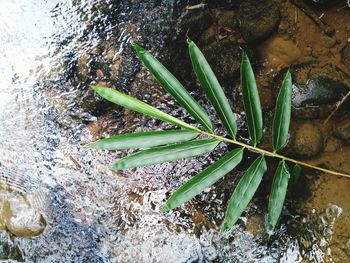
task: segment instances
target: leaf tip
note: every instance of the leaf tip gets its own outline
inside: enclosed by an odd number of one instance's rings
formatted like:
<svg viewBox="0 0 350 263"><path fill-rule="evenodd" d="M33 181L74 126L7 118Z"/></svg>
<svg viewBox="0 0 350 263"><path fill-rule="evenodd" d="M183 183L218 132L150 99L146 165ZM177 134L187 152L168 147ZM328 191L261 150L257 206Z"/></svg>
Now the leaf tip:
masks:
<svg viewBox="0 0 350 263"><path fill-rule="evenodd" d="M189 43L189 45L193 43L194 43L187 35L187 41L186 39L187 43L188 45Z"/></svg>
<svg viewBox="0 0 350 263"><path fill-rule="evenodd" d="M165 213L171 210L166 203L160 210L160 212Z"/></svg>
<svg viewBox="0 0 350 263"><path fill-rule="evenodd" d="M269 228L267 231L268 237L270 238L274 233L274 231Z"/></svg>
<svg viewBox="0 0 350 263"><path fill-rule="evenodd" d="M119 161L118 161L114 163L110 166L111 169L120 170L125 169L125 167L124 169Z"/></svg>
<svg viewBox="0 0 350 263"><path fill-rule="evenodd" d="M242 55L242 62L249 62L249 58L246 52L243 50Z"/></svg>
<svg viewBox="0 0 350 263"><path fill-rule="evenodd" d="M83 148L96 149L95 146L96 148L96 142L91 142L93 143L89 143L83 146L85 147Z"/></svg>
<svg viewBox="0 0 350 263"><path fill-rule="evenodd" d="M89 86L91 87L90 88L94 91L96 92L98 89L98 85L94 84Z"/></svg>
<svg viewBox="0 0 350 263"><path fill-rule="evenodd" d="M138 54L141 53L145 52L145 51L139 43L135 42L132 44L132 45L135 50Z"/></svg>
<svg viewBox="0 0 350 263"><path fill-rule="evenodd" d="M227 234L228 231L229 233L230 227L226 224L224 224L220 232L221 235L223 235Z"/></svg>
<svg viewBox="0 0 350 263"><path fill-rule="evenodd" d="M292 74L291 70L289 67L286 74L286 76L290 78Z"/></svg>

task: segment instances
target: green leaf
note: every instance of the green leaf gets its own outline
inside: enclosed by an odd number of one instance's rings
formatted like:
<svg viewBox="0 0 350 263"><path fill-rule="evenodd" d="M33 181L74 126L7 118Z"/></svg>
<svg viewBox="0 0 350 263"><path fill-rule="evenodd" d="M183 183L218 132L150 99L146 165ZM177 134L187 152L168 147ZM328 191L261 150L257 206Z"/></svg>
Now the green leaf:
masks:
<svg viewBox="0 0 350 263"><path fill-rule="evenodd" d="M297 183L300 177L302 169L297 163L296 166L295 164L293 168L292 167L291 176L289 182L289 187L288 185L289 190L293 188Z"/></svg>
<svg viewBox="0 0 350 263"><path fill-rule="evenodd" d="M202 107L198 103L189 93L185 88L170 71L166 68L154 57L150 53L146 51L139 45L135 43L133 46L137 53L139 57L143 62L146 67L164 88L178 101L180 105L184 107L206 130L211 131L213 130L213 126L208 115Z"/></svg>
<svg viewBox="0 0 350 263"><path fill-rule="evenodd" d="M279 164L276 171L273 181L271 191L268 208L268 233L271 235L273 232L280 216L284 203L287 191L288 181L290 176L288 167L283 159Z"/></svg>
<svg viewBox="0 0 350 263"><path fill-rule="evenodd" d="M284 147L287 141L291 115L291 105L292 83L292 79L290 71L288 70L282 84L277 100L275 114L273 122L272 132L273 142L273 148L274 152L278 151Z"/></svg>
<svg viewBox="0 0 350 263"><path fill-rule="evenodd" d="M224 223L222 233L224 233L230 230L236 222L248 204L251 200L258 187L267 168L265 159L263 155L261 155L255 160L245 173L239 182L234 191L228 203L227 209L225 215Z"/></svg>
<svg viewBox="0 0 350 263"><path fill-rule="evenodd" d="M112 165L112 168L117 169L126 169L157 164L168 162L176 160L181 159L192 157L206 153L211 151L221 142L215 139L201 139L187 142L156 147L149 149L140 151L123 158L118 161Z"/></svg>
<svg viewBox="0 0 350 263"><path fill-rule="evenodd" d="M116 150L136 148L148 148L156 146L187 141L191 140L197 137L200 133L189 130L167 130L163 131L154 131L134 133L128 134L116 135L106 138L99 140L88 145L88 147L96 149L112 150Z"/></svg>
<svg viewBox="0 0 350 263"><path fill-rule="evenodd" d="M263 126L262 113L260 101L256 83L253 70L250 63L249 59L246 53L243 53L243 56L241 66L241 82L243 95L243 99L246 116L248 127L249 134L252 142L255 146L259 143L262 137L263 133Z"/></svg>
<svg viewBox="0 0 350 263"><path fill-rule="evenodd" d="M196 45L192 40L189 39L187 40L188 44L189 52L193 67L199 81L205 92L209 98L219 116L229 135L233 138L235 138L237 131L237 127L234 115L231 108L222 88L217 79L215 75L200 49Z"/></svg>
<svg viewBox="0 0 350 263"><path fill-rule="evenodd" d="M178 119L159 110L141 101L140 101L133 97L113 89L97 85L91 85L92 89L105 99L109 101L124 107L134 111L142 113L172 124L178 126L188 129L198 131L200 130Z"/></svg>
<svg viewBox="0 0 350 263"><path fill-rule="evenodd" d="M177 207L186 202L190 200L204 190L212 185L228 173L233 169L241 162L243 155L243 148L239 148L230 152L211 165L184 184L173 193L161 210L163 213Z"/></svg>

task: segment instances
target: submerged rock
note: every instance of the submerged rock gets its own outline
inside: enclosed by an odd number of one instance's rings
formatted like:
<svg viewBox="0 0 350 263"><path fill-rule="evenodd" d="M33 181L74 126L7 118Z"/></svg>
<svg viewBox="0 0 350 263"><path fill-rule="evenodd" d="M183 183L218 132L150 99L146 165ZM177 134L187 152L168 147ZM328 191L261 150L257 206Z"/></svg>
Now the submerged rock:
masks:
<svg viewBox="0 0 350 263"><path fill-rule="evenodd" d="M277 29L280 19L280 13L279 9L277 5L274 1L270 0L247 0L242 3L239 9L239 13L238 13L240 24L241 32L244 38L248 43L252 43L260 41L265 39L272 34L275 29Z"/></svg>
<svg viewBox="0 0 350 263"><path fill-rule="evenodd" d="M203 52L209 63L213 69L219 80L223 80L232 78L238 76L240 67L242 53L243 51L238 44L233 41L229 40L222 40L224 41L215 42L208 46L203 49Z"/></svg>
<svg viewBox="0 0 350 263"><path fill-rule="evenodd" d="M292 153L291 154L299 158L309 158L313 157L317 155L322 151L323 147L323 135L321 130L319 126L311 123L305 123L298 126L291 144L291 149Z"/></svg>
<svg viewBox="0 0 350 263"><path fill-rule="evenodd" d="M281 37L272 37L262 44L262 45L259 49L261 58L267 61L270 67L274 68L278 68L287 67L298 60L301 55L301 51L291 40L287 40Z"/></svg>
<svg viewBox="0 0 350 263"><path fill-rule="evenodd" d="M306 85L295 84L293 85L292 96L293 113L299 118L306 119L322 118L327 117L331 113L335 106L335 104L343 98L349 90L349 87L340 81L334 80L326 76L318 76L309 79ZM347 108L348 105L343 105L343 109ZM345 111L343 110L338 112L340 113Z"/></svg>
<svg viewBox="0 0 350 263"><path fill-rule="evenodd" d="M36 236L42 233L46 227L46 223L44 219L41 214L31 207L29 203L25 202L24 198L16 197L18 198L12 198L8 200L4 203L3 214L4 220L7 227L10 232L17 236L24 237L31 237Z"/></svg>

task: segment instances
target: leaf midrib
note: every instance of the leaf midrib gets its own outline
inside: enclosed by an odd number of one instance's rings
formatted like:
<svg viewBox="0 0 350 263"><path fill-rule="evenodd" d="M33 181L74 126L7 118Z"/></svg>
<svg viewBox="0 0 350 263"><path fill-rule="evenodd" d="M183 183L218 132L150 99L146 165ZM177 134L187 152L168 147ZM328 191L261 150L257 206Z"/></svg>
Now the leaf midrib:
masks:
<svg viewBox="0 0 350 263"><path fill-rule="evenodd" d="M255 137L251 139L255 140L253 142L256 146L257 142L257 140L256 125L254 117L254 113L253 111L250 93L250 89L248 88L247 87L247 92L249 107L251 114L251 116L248 116L251 120L253 127L253 137ZM245 74L244 73L245 82L249 85ZM245 59L243 62L246 63L248 60ZM245 64L244 66L246 66ZM249 67L249 64L248 65Z"/></svg>
<svg viewBox="0 0 350 263"><path fill-rule="evenodd" d="M207 77L206 74L202 74L204 77L206 82L209 87L208 91L212 94L215 101L219 108L222 115L225 120L226 123L228 127L227 127L230 131L231 134L229 134L235 136L235 132L233 131L231 126L227 118L225 113L224 113L223 109L216 96L216 95L215 91L210 88L211 85L210 85ZM198 59L197 63L198 62L198 65L201 71L204 72L204 71L201 65L203 64L201 63L199 63L200 62ZM201 60L203 60L202 55L201 53ZM220 84L218 83L220 87L221 88ZM226 99L226 97L223 98ZM206 62L205 59L204 61ZM209 67L210 69L210 66ZM227 102L228 104L228 101Z"/></svg>
<svg viewBox="0 0 350 263"><path fill-rule="evenodd" d="M239 151L233 156L224 162L215 169L211 172L213 173L216 173L218 169L219 169L233 159L243 151L243 148ZM211 176L212 175L206 175L208 176L204 176L201 180L194 184L189 189L184 191L185 194L193 188L199 184L204 180Z"/></svg>
<svg viewBox="0 0 350 263"><path fill-rule="evenodd" d="M181 146L181 149L179 144L179 148L174 150L172 153L177 153L182 152L186 150L187 151L194 149L199 148L210 145L210 144L214 144L220 142L218 141L209 141L211 142L206 142L202 144L193 145L188 146L188 148L187 149L185 144L183 148ZM165 153L162 151L159 152L155 151L153 152L149 151L148 154L156 153L156 155L152 156L152 158L156 158L163 154ZM145 152L143 151L142 151L135 153L136 154L130 156L130 160L131 158L132 157L136 157L143 154ZM145 158L141 158L140 161L148 160L149 158L149 156L145 156ZM160 149L163 150L165 149ZM146 151L148 150L144 150ZM127 156L126 158L128 158Z"/></svg>
<svg viewBox="0 0 350 263"><path fill-rule="evenodd" d="M251 174L253 174L250 178L249 183L248 181L247 186L249 186L253 180L254 179L254 175L255 175L263 159L263 157L261 156L259 161L257 165L254 169L254 172ZM242 199L244 195L245 197L245 195L247 191L248 187L246 187L245 186L244 191L240 192L243 193L239 196L236 208L239 208L241 205Z"/></svg>
<svg viewBox="0 0 350 263"><path fill-rule="evenodd" d="M250 179L248 183L247 182L247 187L245 187L244 192L243 190L241 197L240 195L239 202L237 203L241 203L241 200L243 196L244 196L247 191L248 187L249 188L248 186L250 185L254 178L257 171L260 166L261 163L263 159L261 156L260 159L258 163L254 169L254 170L251 176L250 175Z"/></svg>
<svg viewBox="0 0 350 263"><path fill-rule="evenodd" d="M202 118L201 114L197 113L196 111L191 104L188 104L186 100L181 94L175 91L177 90L172 88L173 91L178 94L182 101L185 105L184 107L186 108L187 107L191 109L189 110L193 110L192 111L197 117L197 119L201 120L198 122L203 122L201 123L206 125L204 126L208 126L207 122ZM177 80L180 85L184 90L185 93L186 91L188 95L194 100L193 97L187 91L183 85ZM166 83L170 86L172 86L171 85L167 80L163 78ZM193 102L197 104L197 103L198 102L194 101ZM207 129L208 129L208 127L204 127ZM173 76L174 78L176 77L174 76ZM200 106L199 104L198 106ZM211 130L210 128L209 130Z"/></svg>
<svg viewBox="0 0 350 263"><path fill-rule="evenodd" d="M281 109L278 104L277 107L277 109L278 111L276 111L276 115L278 115L277 112L280 111L281 112L280 119L279 117L277 121L279 122L278 125L278 132L276 142L276 149L275 149L276 151L279 150L278 148L282 147L281 146L279 141L280 139L283 121L282 121L284 114L285 107L281 103ZM282 101L284 101L286 94L287 93L283 93L283 95ZM283 92L284 92L284 87L282 83ZM279 103L279 100L278 101Z"/></svg>

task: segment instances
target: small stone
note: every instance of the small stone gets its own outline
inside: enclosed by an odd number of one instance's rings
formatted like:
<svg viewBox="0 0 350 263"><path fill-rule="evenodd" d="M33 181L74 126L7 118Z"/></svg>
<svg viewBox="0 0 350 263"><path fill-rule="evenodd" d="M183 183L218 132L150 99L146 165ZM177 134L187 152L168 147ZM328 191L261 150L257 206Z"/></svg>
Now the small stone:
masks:
<svg viewBox="0 0 350 263"><path fill-rule="evenodd" d="M220 41L215 42L210 45L203 48L203 52L209 63L212 67L219 80L229 80L239 75L241 60L242 51L244 48L247 53L251 61L255 58L255 52L254 50L243 47L243 49L238 44L236 39L232 38L228 38Z"/></svg>
<svg viewBox="0 0 350 263"><path fill-rule="evenodd" d="M341 54L341 59L344 64L350 67L350 44L348 44L342 49Z"/></svg>
<svg viewBox="0 0 350 263"><path fill-rule="evenodd" d="M97 46L96 46L91 50L91 54L96 55L96 56L101 54L101 49Z"/></svg>
<svg viewBox="0 0 350 263"><path fill-rule="evenodd" d="M338 125L335 131L335 136L340 139L344 141L348 144L350 143L350 120L348 117L347 119L343 121L339 124Z"/></svg>
<svg viewBox="0 0 350 263"><path fill-rule="evenodd" d="M322 39L324 44L327 48L331 48L335 46L336 44L336 39L328 36L323 36Z"/></svg>
<svg viewBox="0 0 350 263"><path fill-rule="evenodd" d="M87 80L89 76L89 65L88 67L89 59L90 59L87 55L83 55L78 59L77 68L78 73L79 77L83 80Z"/></svg>
<svg viewBox="0 0 350 263"><path fill-rule="evenodd" d="M323 147L323 136L320 126L310 123L305 123L298 126L295 135L294 139L292 142L292 150L293 154L299 158L309 158L313 157L317 155L322 151Z"/></svg>
<svg viewBox="0 0 350 263"><path fill-rule="evenodd" d="M117 52L114 48L110 48L106 53L105 57L107 60L111 60L115 58L117 56Z"/></svg>
<svg viewBox="0 0 350 263"><path fill-rule="evenodd" d="M324 33L328 36L330 37L334 36L335 32L335 29L333 27L329 26L328 25L325 29Z"/></svg>
<svg viewBox="0 0 350 263"><path fill-rule="evenodd" d="M273 31L277 29L280 19L280 11L275 1L269 0L247 0L242 3L239 9L238 14L239 19L240 23L240 28L244 39L249 43L254 43L265 39L273 33Z"/></svg>
<svg viewBox="0 0 350 263"><path fill-rule="evenodd" d="M110 67L111 76L114 78L118 78L120 69L121 61L122 60L115 60Z"/></svg>
<svg viewBox="0 0 350 263"><path fill-rule="evenodd" d="M246 230L255 237L262 237L265 235L264 218L262 215L258 214L253 214L248 218L246 226Z"/></svg>
<svg viewBox="0 0 350 263"><path fill-rule="evenodd" d="M99 78L103 78L104 76L104 74L102 70L98 69L97 71L96 69L96 77Z"/></svg>
<svg viewBox="0 0 350 263"><path fill-rule="evenodd" d="M293 112L297 118L306 119L325 118L332 112L337 102L338 102L346 95L350 88L347 85L340 81L332 79L327 76L316 76L311 78L307 81L306 85L293 84L292 97ZM348 108L348 103L342 106L341 111L337 111L339 115L343 114Z"/></svg>

